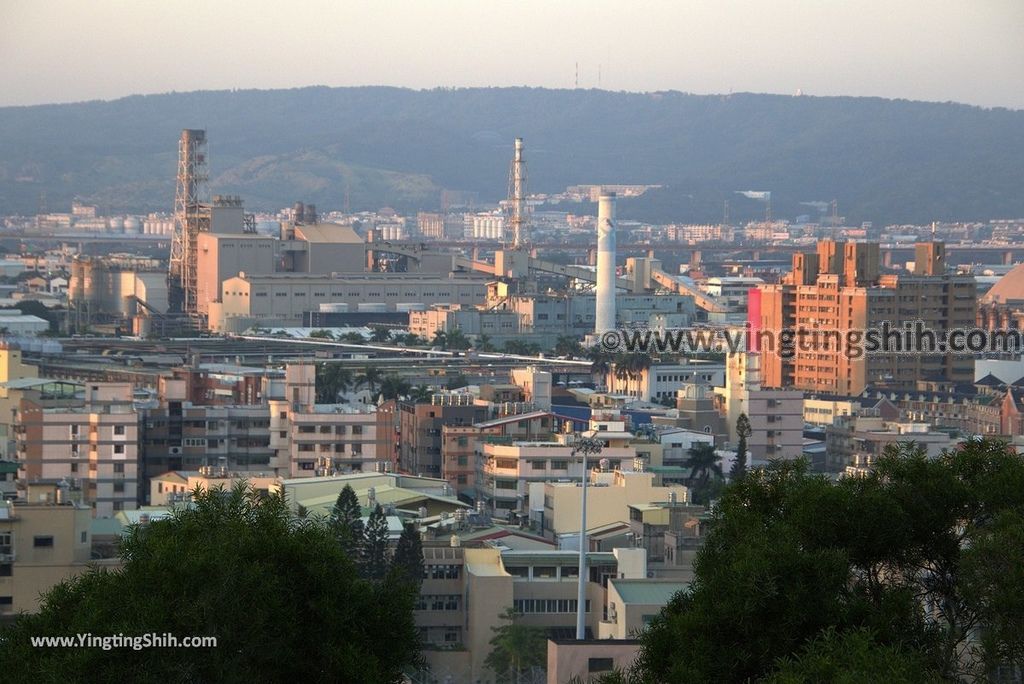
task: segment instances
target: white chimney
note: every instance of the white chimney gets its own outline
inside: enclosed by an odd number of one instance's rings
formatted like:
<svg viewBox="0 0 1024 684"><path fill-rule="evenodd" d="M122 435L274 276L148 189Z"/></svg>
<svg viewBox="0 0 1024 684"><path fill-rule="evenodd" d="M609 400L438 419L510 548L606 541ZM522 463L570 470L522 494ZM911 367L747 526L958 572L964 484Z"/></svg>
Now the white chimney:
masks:
<svg viewBox="0 0 1024 684"><path fill-rule="evenodd" d="M597 261L595 333L598 335L616 328L616 311L615 294L616 272L616 231L615 208L616 198L615 193L608 192L601 195L599 199L597 227Z"/></svg>

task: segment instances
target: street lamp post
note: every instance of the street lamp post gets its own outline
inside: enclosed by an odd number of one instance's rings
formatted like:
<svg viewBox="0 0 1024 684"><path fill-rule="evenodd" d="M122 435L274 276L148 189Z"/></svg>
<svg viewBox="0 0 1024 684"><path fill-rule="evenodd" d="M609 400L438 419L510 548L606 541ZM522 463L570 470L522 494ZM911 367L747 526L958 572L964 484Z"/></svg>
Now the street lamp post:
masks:
<svg viewBox="0 0 1024 684"><path fill-rule="evenodd" d="M587 492L588 470L588 456L599 454L604 446L603 441L592 437L577 436L573 443L572 455L581 454L582 460L581 518L579 538L578 595L576 640L583 640L585 636L586 588L587 574L586 558L587 548Z"/></svg>

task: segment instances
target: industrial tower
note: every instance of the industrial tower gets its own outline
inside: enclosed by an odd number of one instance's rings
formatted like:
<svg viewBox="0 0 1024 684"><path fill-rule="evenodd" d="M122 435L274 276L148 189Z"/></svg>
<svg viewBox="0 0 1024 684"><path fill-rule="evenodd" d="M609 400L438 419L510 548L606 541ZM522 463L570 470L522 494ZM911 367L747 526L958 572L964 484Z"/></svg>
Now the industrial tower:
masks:
<svg viewBox="0 0 1024 684"><path fill-rule="evenodd" d="M210 229L210 215L201 202L200 193L207 179L206 156L206 130L184 129L179 140L179 158L174 220L174 230L171 247L168 289L170 310L190 314L197 313L197 242L199 233Z"/></svg>
<svg viewBox="0 0 1024 684"><path fill-rule="evenodd" d="M529 242L527 208L526 203L526 186L527 182L526 163L523 157L523 151L524 147L522 138L516 138L514 155L509 176L509 199L511 211L510 221L511 245L512 250L527 249Z"/></svg>

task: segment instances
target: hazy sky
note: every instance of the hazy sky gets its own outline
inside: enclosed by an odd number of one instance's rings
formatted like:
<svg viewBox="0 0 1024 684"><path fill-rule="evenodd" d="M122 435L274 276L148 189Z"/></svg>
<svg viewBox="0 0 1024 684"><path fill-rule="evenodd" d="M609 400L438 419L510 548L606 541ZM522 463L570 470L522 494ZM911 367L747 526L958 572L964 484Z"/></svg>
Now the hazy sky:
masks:
<svg viewBox="0 0 1024 684"><path fill-rule="evenodd" d="M522 0L515 2L479 0L278 0L0 0L0 105L72 101L178 90L383 84L425 88L439 86L573 86L578 62L580 87L598 87L609 89L641 91L672 89L701 93L743 91L832 95L870 95L1024 108L1024 0L678 0L674 1Z"/></svg>

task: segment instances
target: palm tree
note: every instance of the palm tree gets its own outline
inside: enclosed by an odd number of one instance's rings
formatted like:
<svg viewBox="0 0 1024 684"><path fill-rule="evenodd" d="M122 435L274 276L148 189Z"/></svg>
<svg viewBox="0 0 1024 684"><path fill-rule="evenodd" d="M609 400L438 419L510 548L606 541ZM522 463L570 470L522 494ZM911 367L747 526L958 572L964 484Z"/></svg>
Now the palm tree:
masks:
<svg viewBox="0 0 1024 684"><path fill-rule="evenodd" d="M477 345L477 350L485 352L494 352L497 348L492 344L490 336L486 334L482 334L478 336Z"/></svg>
<svg viewBox="0 0 1024 684"><path fill-rule="evenodd" d="M410 399L417 403L424 403L429 402L433 394L433 390L428 386L420 383L419 385L413 386L409 392Z"/></svg>
<svg viewBox="0 0 1024 684"><path fill-rule="evenodd" d="M383 343L388 341L391 337L391 332L386 328L379 326L374 326L372 330L370 339L375 343Z"/></svg>
<svg viewBox="0 0 1024 684"><path fill-rule="evenodd" d="M503 346L503 350L505 353L519 355L526 355L528 351L526 343L521 340L516 339L512 339L505 342Z"/></svg>
<svg viewBox="0 0 1024 684"><path fill-rule="evenodd" d="M354 331L343 334L339 339L343 342L355 344L363 344L366 342L366 338L360 333Z"/></svg>
<svg viewBox="0 0 1024 684"><path fill-rule="evenodd" d="M376 388L383 375L379 368L372 366L368 366L363 369L362 374L356 378L356 386L361 387L365 385L369 390L371 395L376 395Z"/></svg>
<svg viewBox="0 0 1024 684"><path fill-rule="evenodd" d="M616 356L611 365L612 372L617 380L621 381L625 381L625 393L630 394L629 381L631 375L630 366L630 362L628 357L620 354Z"/></svg>
<svg viewBox="0 0 1024 684"><path fill-rule="evenodd" d="M600 378L603 384L606 382L608 373L611 367L612 356L600 345L596 345L586 350L587 357L591 362L591 374Z"/></svg>
<svg viewBox="0 0 1024 684"><path fill-rule="evenodd" d="M646 354L632 354L628 361L628 366L630 379L636 381L637 396L641 395L641 384L644 374L652 366L652 360L650 356Z"/></svg>
<svg viewBox="0 0 1024 684"><path fill-rule="evenodd" d="M546 637L544 629L521 624L518 620L522 615L510 607L499 617L508 623L498 627L491 627L494 635L490 641L492 648L485 661L488 667L498 675L506 675L509 682L520 681L522 674L536 667L542 667L546 661L545 643Z"/></svg>
<svg viewBox="0 0 1024 684"><path fill-rule="evenodd" d="M447 349L448 343L448 334L442 330L438 329L431 340L431 344L442 349Z"/></svg>
<svg viewBox="0 0 1024 684"><path fill-rule="evenodd" d="M703 443L696 443L688 450L688 457L683 466L691 469L690 475L688 479L688 485L694 490L694 503L707 503L712 478L719 481L724 479L721 463L721 458L716 451L713 444Z"/></svg>
<svg viewBox="0 0 1024 684"><path fill-rule="evenodd" d="M351 370L337 363L326 363L317 365L316 380L316 402L321 403L333 403L337 402L339 394L346 392L353 386L353 374Z"/></svg>
<svg viewBox="0 0 1024 684"><path fill-rule="evenodd" d="M559 336L553 348L553 353L558 356L565 356L572 357L579 356L583 351L582 346L577 338L573 336Z"/></svg>
<svg viewBox="0 0 1024 684"><path fill-rule="evenodd" d="M411 388L410 384L399 376L394 374L391 374L384 377L381 383L381 395L385 400L398 399L408 395Z"/></svg>
<svg viewBox="0 0 1024 684"><path fill-rule="evenodd" d="M446 348L457 350L469 349L472 346L470 341L461 329L457 328L447 333Z"/></svg>

